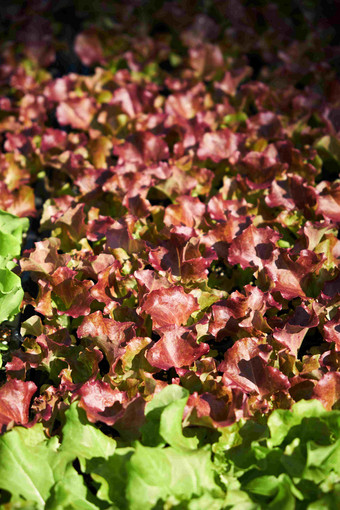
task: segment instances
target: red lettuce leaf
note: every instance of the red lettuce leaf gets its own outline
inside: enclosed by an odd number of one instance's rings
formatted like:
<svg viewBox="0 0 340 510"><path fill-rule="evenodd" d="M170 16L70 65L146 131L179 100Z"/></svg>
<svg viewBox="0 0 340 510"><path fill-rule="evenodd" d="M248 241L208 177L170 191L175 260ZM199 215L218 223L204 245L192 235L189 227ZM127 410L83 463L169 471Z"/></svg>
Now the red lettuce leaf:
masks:
<svg viewBox="0 0 340 510"><path fill-rule="evenodd" d="M292 354L296 357L299 349L306 334L310 328L314 328L319 324L319 320L314 310L315 309L309 310L304 304L295 308L293 315L289 317L287 321L282 328L275 328L273 332L273 337L283 345L289 349Z"/></svg>
<svg viewBox="0 0 340 510"><path fill-rule="evenodd" d="M97 311L85 317L77 330L77 334L79 338L89 337L93 339L96 344L104 353L110 366L110 370L113 370L120 357L125 353L125 344L134 337L134 322L119 322L109 318L104 317L101 311Z"/></svg>
<svg viewBox="0 0 340 510"><path fill-rule="evenodd" d="M263 228L257 228L252 225L250 225L239 235L233 240L229 248L228 255L228 262L232 265L239 264L243 269L247 267L257 267L261 269L271 262L274 258L276 254L275 247L275 243L281 236L269 227Z"/></svg>
<svg viewBox="0 0 340 510"><path fill-rule="evenodd" d="M59 254L58 251L60 247L60 240L56 238L49 238L35 243L35 247L33 250L27 251L23 254L30 256L28 257L21 258L20 265L22 271L30 271L34 273L46 275L51 275L55 272L57 268L62 267L67 265L71 258L70 254Z"/></svg>
<svg viewBox="0 0 340 510"><path fill-rule="evenodd" d="M338 183L334 183L330 184L325 182L321 182L317 188L319 192L317 196L317 212L322 215L326 219L332 220L337 223L340 223L340 186Z"/></svg>
<svg viewBox="0 0 340 510"><path fill-rule="evenodd" d="M161 369L166 370L172 367L178 367L189 366L203 355L209 353L209 345L204 343L197 344L194 336L190 331L183 327L176 325L164 327L159 330L161 337L147 352L146 357L149 363L154 367Z"/></svg>
<svg viewBox="0 0 340 510"><path fill-rule="evenodd" d="M238 388L248 393L258 393L261 397L270 396L277 391L289 389L290 385L288 377L278 370L268 364L271 347L267 344L258 343L258 338L244 338L239 340L225 353L224 360L219 366L218 369L223 372L223 383L224 385Z"/></svg>
<svg viewBox="0 0 340 510"><path fill-rule="evenodd" d="M193 312L199 309L198 301L190 294L186 294L183 289L183 287L175 286L174 287L161 289L152 291L148 294L141 307L141 311L150 315L153 322L154 329L155 328L172 325L185 325Z"/></svg>
<svg viewBox="0 0 340 510"><path fill-rule="evenodd" d="M220 398L212 393L206 392L199 395L197 392L195 392L189 396L186 407L185 412L190 413L190 424L209 427L226 427L232 424L235 420L235 412L234 407L229 395L224 396ZM232 390L231 392L230 391L232 397Z"/></svg>
<svg viewBox="0 0 340 510"><path fill-rule="evenodd" d="M217 163L225 159L230 159L233 161L237 159L239 153L238 150L238 136L228 129L226 128L223 130L210 133L205 133L199 147L197 154L198 158L202 160L208 159L208 158Z"/></svg>
<svg viewBox="0 0 340 510"><path fill-rule="evenodd" d="M29 410L32 397L38 388L33 382L29 381L25 382L17 379L9 379L0 389L0 424L2 431L9 423L14 422L15 424L26 425L29 421Z"/></svg>
<svg viewBox="0 0 340 510"><path fill-rule="evenodd" d="M88 97L76 97L72 98L68 98L66 101L63 101L58 105L56 113L59 124L63 126L68 125L75 129L86 130L88 129L95 114L96 110L93 100Z"/></svg>
<svg viewBox="0 0 340 510"><path fill-rule="evenodd" d="M286 251L281 251L277 258L269 264L265 266L264 270L269 278L271 287L271 292L280 292L283 298L289 300L297 297L306 298L305 287L306 279L319 270L323 264L323 256L309 250L302 250L298 256L294 260L293 255Z"/></svg>
<svg viewBox="0 0 340 510"><path fill-rule="evenodd" d="M88 30L78 34L75 40L74 46L74 50L77 55L83 64L87 66L91 66L97 63L102 64L104 63L103 50L99 39L95 31Z"/></svg>
<svg viewBox="0 0 340 510"><path fill-rule="evenodd" d="M176 197L176 204L168 206L165 211L164 220L164 224L170 227L174 225L176 226L184 225L193 228L197 228L200 224L202 220L205 210L205 206L199 199L195 197L186 196Z"/></svg>
<svg viewBox="0 0 340 510"><path fill-rule="evenodd" d="M54 295L54 299L59 298L57 301L58 306L57 313L61 315L65 314L74 318L89 314L91 310L90 306L94 298L90 293L90 290L94 283L88 280L81 281L71 278L66 279L54 286L53 291Z"/></svg>
<svg viewBox="0 0 340 510"><path fill-rule="evenodd" d="M331 320L325 322L323 326L323 335L325 340L329 342L335 342L336 347L337 348L335 349L340 351L340 310L338 307L335 314Z"/></svg>
<svg viewBox="0 0 340 510"><path fill-rule="evenodd" d="M320 400L323 405L329 412L335 405L337 409L339 403L340 397L340 372L327 372L320 381L318 381L314 388L313 394L313 398Z"/></svg>
<svg viewBox="0 0 340 510"><path fill-rule="evenodd" d="M117 389L112 389L108 383L92 379L83 384L79 390L73 394L73 398L80 397L79 406L85 410L88 420L93 423L100 421L110 426L114 425L117 420L123 417L128 400L127 394Z"/></svg>

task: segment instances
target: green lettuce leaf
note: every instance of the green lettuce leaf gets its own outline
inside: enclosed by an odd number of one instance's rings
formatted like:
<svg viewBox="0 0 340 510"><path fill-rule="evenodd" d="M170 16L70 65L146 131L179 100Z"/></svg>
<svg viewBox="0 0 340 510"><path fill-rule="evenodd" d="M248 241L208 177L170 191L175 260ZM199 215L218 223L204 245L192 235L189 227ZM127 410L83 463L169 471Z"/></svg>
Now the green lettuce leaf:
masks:
<svg viewBox="0 0 340 510"><path fill-rule="evenodd" d="M0 437L0 488L10 492L12 496L11 502L16 503L24 499L34 504L37 509L49 508L55 510L73 509L90 510L103 507L101 502L90 493L84 482L83 478L74 468L72 463L76 458L83 459L97 457L104 458L112 454L115 449L115 441L102 433L99 429L88 423L84 417L78 414L77 404L73 404L66 413L66 423L63 429L63 440L61 446L56 436L49 439L45 435L42 424L37 424L30 428L17 427Z"/></svg>
<svg viewBox="0 0 340 510"><path fill-rule="evenodd" d="M20 256L22 239L23 233L29 228L29 220L26 218L20 218L4 211L0 210L0 323L6 320L12 320L18 314L24 294L21 284L20 278L10 270L16 265L11 259Z"/></svg>
<svg viewBox="0 0 340 510"><path fill-rule="evenodd" d="M83 460L96 457L106 459L113 455L116 447L116 441L103 433L99 429L92 425L87 421L86 414L84 410L78 407L75 401L65 413L66 422L63 428L63 438L60 452L66 457L71 459L78 458L83 466L85 466Z"/></svg>
<svg viewBox="0 0 340 510"><path fill-rule="evenodd" d="M6 320L12 320L15 316L19 312L21 303L24 295L24 292L21 286L21 281L19 277L7 268L0 268L0 323Z"/></svg>
<svg viewBox="0 0 340 510"><path fill-rule="evenodd" d="M184 450L180 451L172 447L164 448L153 448L137 444L136 449L130 460L128 468L127 498L130 504L129 510L152 509L158 501L167 502L177 504L183 501L189 501L206 493L211 493L217 496L223 495L222 491L215 481L210 451L202 448L194 451Z"/></svg>
<svg viewBox="0 0 340 510"><path fill-rule="evenodd" d="M158 446L168 444L174 447L180 448L196 449L198 442L197 438L188 438L183 435L182 426L182 419L185 406L189 396L189 391L182 387L177 385L169 385L156 395L146 406L145 410L146 422L142 427L143 443L149 446Z"/></svg>
<svg viewBox="0 0 340 510"><path fill-rule="evenodd" d="M58 480L62 479L65 472L65 463L63 457L58 454L59 441L56 437L49 440L45 436L42 424L38 424L30 429L17 427L3 435L0 439L0 488L7 490L13 495L14 501L18 498L22 497L29 501L35 502L38 508L44 508L52 487Z"/></svg>

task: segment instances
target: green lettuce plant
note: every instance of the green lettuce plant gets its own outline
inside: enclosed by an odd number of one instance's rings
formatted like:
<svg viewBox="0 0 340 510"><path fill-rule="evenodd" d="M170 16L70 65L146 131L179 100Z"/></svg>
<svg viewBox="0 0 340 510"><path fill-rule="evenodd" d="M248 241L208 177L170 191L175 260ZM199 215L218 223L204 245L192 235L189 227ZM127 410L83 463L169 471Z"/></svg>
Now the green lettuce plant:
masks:
<svg viewBox="0 0 340 510"><path fill-rule="evenodd" d="M4 211L0 210L0 323L7 320L12 320L19 311L24 292L21 286L21 279L12 270L16 264L13 259L20 256L23 233L27 231L29 226L29 220L26 218L20 218Z"/></svg>
<svg viewBox="0 0 340 510"><path fill-rule="evenodd" d="M29 428L17 427L0 437L0 488L6 491L2 496L2 502L9 492L11 508L91 510L97 508L114 510L165 509L197 510L208 507L214 510L260 510L264 508L281 510L337 508L340 500L340 411L327 412L318 401L300 401L290 410L275 410L263 423L242 420L229 427L219 428L219 440L212 441L204 427L182 428L183 409L189 394L186 390L175 385L170 385L154 397L146 409L142 440L126 443L118 442L87 421L85 412L74 402L66 412L61 435L49 438L45 435L42 423Z"/></svg>

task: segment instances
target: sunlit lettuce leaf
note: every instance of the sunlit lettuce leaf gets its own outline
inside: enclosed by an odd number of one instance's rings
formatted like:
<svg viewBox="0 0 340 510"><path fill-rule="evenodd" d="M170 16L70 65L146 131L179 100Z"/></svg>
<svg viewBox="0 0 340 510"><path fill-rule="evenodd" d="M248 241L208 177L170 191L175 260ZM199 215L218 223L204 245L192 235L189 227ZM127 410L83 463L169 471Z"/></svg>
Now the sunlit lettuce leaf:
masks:
<svg viewBox="0 0 340 510"><path fill-rule="evenodd" d="M97 499L90 495L83 479L71 464L77 457L80 461L97 457L104 459L111 455L115 448L115 441L108 437L88 422L82 410L78 409L75 402L66 413L66 422L63 429L63 440L61 446L56 436L48 439L41 424L37 424L30 428L17 427L0 437L0 487L11 493L14 502L23 498L29 501L35 502L37 508L52 508L56 510L65 508L76 509L92 509L99 508Z"/></svg>
<svg viewBox="0 0 340 510"><path fill-rule="evenodd" d="M130 504L130 510L137 510L142 507L146 509L152 509L159 500L166 502L180 503L182 501L189 501L194 498L201 496L206 492L216 493L216 496L220 496L222 492L215 482L209 450L200 449L193 451L184 450L180 451L171 447L165 448L157 448L147 447L137 444L135 452L132 456L129 464L128 471L127 498Z"/></svg>
<svg viewBox="0 0 340 510"><path fill-rule="evenodd" d="M189 394L188 390L177 385L169 385L159 393L147 404L145 409L146 421L142 428L143 440L144 444L151 446L155 446L168 444L176 448L182 448L195 449L197 445L197 439L185 437L182 430L182 419L184 410Z"/></svg>
<svg viewBox="0 0 340 510"><path fill-rule="evenodd" d="M0 438L0 487L11 493L14 500L19 497L23 497L29 501L33 501L37 504L37 508L43 509L50 495L51 489L56 482L62 479L65 472L66 464L62 456L57 454L59 445L58 438L47 440L42 424L38 424L30 429L18 427L8 432Z"/></svg>
<svg viewBox="0 0 340 510"><path fill-rule="evenodd" d="M109 437L88 422L86 415L84 410L77 406L75 401L65 413L66 418L66 422L63 428L63 438L60 452L71 459L78 457L82 461L85 459L90 459L94 457L105 459L113 455L116 445L115 440Z"/></svg>
<svg viewBox="0 0 340 510"><path fill-rule="evenodd" d="M79 475L72 465L69 464L62 479L58 481L53 487L49 498L46 503L46 508L53 510L61 510L65 509L72 510L97 510L100 508L107 508L107 505L102 506L99 500L93 496L85 484L83 477Z"/></svg>
<svg viewBox="0 0 340 510"><path fill-rule="evenodd" d="M21 281L19 277L7 268L0 268L0 323L4 321L9 319L13 319L18 312L19 312L21 303L23 298L24 292L21 286Z"/></svg>
<svg viewBox="0 0 340 510"><path fill-rule="evenodd" d="M21 242L23 234L28 230L29 226L29 222L28 218L21 218L10 213L2 210L0 210L0 231L11 235L20 242Z"/></svg>
<svg viewBox="0 0 340 510"><path fill-rule="evenodd" d="M22 235L28 229L29 223L28 218L21 218L0 209L0 323L4 321L13 319L19 311L24 294L21 285L21 281L19 277L11 271L15 264L11 260L20 255L22 239Z"/></svg>

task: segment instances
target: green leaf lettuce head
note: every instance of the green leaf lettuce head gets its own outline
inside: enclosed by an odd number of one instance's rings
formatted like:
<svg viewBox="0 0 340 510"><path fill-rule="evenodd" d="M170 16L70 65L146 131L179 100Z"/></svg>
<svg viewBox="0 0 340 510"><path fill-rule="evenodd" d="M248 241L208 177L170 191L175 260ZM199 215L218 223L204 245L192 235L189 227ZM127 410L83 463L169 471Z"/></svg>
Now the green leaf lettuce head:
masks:
<svg viewBox="0 0 340 510"><path fill-rule="evenodd" d="M256 424L252 421L236 424L228 430L221 429L222 434L218 443L212 446L215 453L214 463L219 472L220 479L225 486L228 494L228 485L237 478L240 489L248 494L252 500L258 504L260 508L267 508L292 510L296 508L318 508L315 504L315 500L320 500L321 509L324 501L333 502L331 508L337 508L340 486L340 411L327 412L318 400L301 401L295 404L291 410L276 410L268 417L267 424L257 425L258 438L256 435Z"/></svg>
<svg viewBox="0 0 340 510"><path fill-rule="evenodd" d="M197 448L192 442L185 443L187 431L182 428L180 414L174 404L177 395L180 407L187 397L177 385L170 385L155 396L155 403L147 406L145 422L153 427L144 427L144 439L129 444L119 445L87 420L85 412L74 402L66 412L60 442L57 437L47 438L41 423L29 428L16 427L0 437L0 488L8 492L2 494L2 503L10 492L10 502L18 508L25 508L24 502L31 502L31 508L72 509L88 509L101 508L127 510L170 508L193 510L208 507L214 510L259 510L263 508L282 510L328 508L337 508L340 496L340 411L327 412L317 401L299 401L291 410L275 410L269 418L260 424L253 420L240 422L220 430L219 441ZM155 430L156 444L150 445L148 434ZM169 419L168 428L161 425L163 415ZM167 432L172 423L174 429L176 437ZM153 412L159 408L158 417Z"/></svg>
<svg viewBox="0 0 340 510"><path fill-rule="evenodd" d="M74 403L66 413L61 444L56 437L48 439L44 433L42 424L38 424L28 429L17 427L0 437L0 487L11 493L11 502L18 502L24 499L35 504L37 508L51 508L55 509L70 508L107 508L109 503L115 504L117 508L153 508L158 501L189 502L196 497L213 495L223 496L223 490L217 485L209 447L193 450L168 447L147 447L138 442L131 448L116 448L115 441L87 422L85 412ZM90 472L98 490L97 499L87 490L82 476L73 467L74 459L78 459L81 472ZM99 499L105 498L106 502Z"/></svg>

